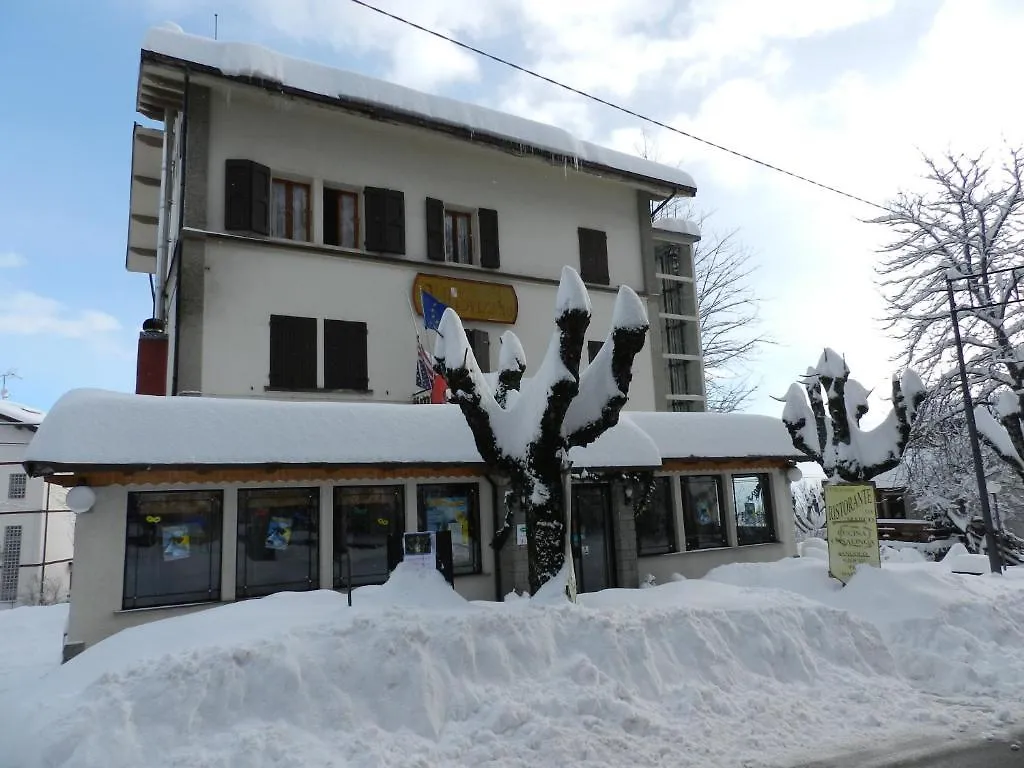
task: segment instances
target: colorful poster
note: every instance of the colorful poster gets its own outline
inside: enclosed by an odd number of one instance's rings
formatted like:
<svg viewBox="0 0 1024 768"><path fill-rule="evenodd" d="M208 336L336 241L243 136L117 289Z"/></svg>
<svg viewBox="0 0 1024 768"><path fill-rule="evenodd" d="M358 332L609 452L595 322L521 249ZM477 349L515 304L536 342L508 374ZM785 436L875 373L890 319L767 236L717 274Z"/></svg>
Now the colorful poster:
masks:
<svg viewBox="0 0 1024 768"><path fill-rule="evenodd" d="M287 550L292 533L292 518L274 517L269 522L265 545L267 549L276 550Z"/></svg>
<svg viewBox="0 0 1024 768"><path fill-rule="evenodd" d="M824 488L827 519L827 538L830 574L846 585L855 572L858 565L865 564L875 567L881 566L877 524L874 486L869 484L826 484Z"/></svg>
<svg viewBox="0 0 1024 768"><path fill-rule="evenodd" d="M163 526L162 531L163 561L173 561L188 558L190 554L190 534L188 525L178 525L174 526Z"/></svg>
<svg viewBox="0 0 1024 768"><path fill-rule="evenodd" d="M435 534L431 532L417 532L415 533L406 533L403 538L404 546L404 561L417 568L436 569L435 540Z"/></svg>

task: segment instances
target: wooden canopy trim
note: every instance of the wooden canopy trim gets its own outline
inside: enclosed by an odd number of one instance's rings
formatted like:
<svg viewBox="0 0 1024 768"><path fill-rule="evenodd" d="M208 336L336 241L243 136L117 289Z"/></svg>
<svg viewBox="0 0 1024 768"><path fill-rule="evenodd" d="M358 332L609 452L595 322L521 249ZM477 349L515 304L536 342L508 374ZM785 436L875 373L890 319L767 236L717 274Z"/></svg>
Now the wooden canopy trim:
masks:
<svg viewBox="0 0 1024 768"><path fill-rule="evenodd" d="M384 467L367 465L340 467L278 467L261 469L252 467L193 469L166 468L110 470L84 470L70 474L53 475L46 477L49 482L68 487L84 483L92 487L123 485L166 485L289 482L308 482L342 480L369 480L374 481L450 477L484 477L484 468L471 466L451 466L439 467L407 466Z"/></svg>
<svg viewBox="0 0 1024 768"><path fill-rule="evenodd" d="M684 471L688 472L701 471L707 471L713 473L727 471L750 471L763 468L786 470L796 463L789 459L773 457L775 458L714 459L695 458L691 459L665 459L661 471L667 472Z"/></svg>

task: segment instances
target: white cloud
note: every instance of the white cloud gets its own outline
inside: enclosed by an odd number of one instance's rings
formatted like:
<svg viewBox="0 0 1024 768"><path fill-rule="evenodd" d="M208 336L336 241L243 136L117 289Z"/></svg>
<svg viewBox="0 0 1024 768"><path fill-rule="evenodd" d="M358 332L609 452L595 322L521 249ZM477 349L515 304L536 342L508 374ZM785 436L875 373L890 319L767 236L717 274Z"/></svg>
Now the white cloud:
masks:
<svg viewBox="0 0 1024 768"><path fill-rule="evenodd" d="M0 252L0 269L16 268L24 266L27 262L25 258L22 255L15 252Z"/></svg>
<svg viewBox="0 0 1024 768"><path fill-rule="evenodd" d="M107 313L95 310L75 310L54 299L28 291L16 291L0 298L0 334L44 336L54 336L79 339L94 339L119 330L121 326L117 319Z"/></svg>

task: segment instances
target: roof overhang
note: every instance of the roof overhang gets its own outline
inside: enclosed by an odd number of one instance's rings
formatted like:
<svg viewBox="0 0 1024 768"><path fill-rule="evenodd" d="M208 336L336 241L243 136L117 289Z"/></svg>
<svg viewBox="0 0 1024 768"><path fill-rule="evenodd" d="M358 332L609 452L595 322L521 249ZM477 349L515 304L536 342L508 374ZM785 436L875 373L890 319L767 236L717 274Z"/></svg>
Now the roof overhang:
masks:
<svg viewBox="0 0 1024 768"><path fill-rule="evenodd" d="M390 123L421 128L454 137L473 144L489 146L524 158L538 158L560 166L574 167L589 174L628 182L645 190L655 199L664 199L676 196L693 197L696 193L695 187L669 184L664 180L562 155L542 147L537 147L440 121L348 97L331 97L293 87L273 80L241 75L227 75L215 67L143 49L141 53L140 73L137 96L137 111L151 119L163 120L166 108L179 109L184 99L186 72L192 82L203 83L203 77L212 78L211 85L218 81L234 83L334 107L359 116Z"/></svg>
<svg viewBox="0 0 1024 768"><path fill-rule="evenodd" d="M131 272L155 274L156 270L162 157L163 149L163 131L135 123L133 127L129 216L126 261L126 269Z"/></svg>

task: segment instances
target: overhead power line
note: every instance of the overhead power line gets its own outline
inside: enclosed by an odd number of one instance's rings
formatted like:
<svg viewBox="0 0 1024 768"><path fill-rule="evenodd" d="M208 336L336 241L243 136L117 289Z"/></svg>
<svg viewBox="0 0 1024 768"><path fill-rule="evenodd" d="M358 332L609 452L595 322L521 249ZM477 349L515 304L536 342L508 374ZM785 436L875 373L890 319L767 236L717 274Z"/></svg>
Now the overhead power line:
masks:
<svg viewBox="0 0 1024 768"><path fill-rule="evenodd" d="M884 211L890 211L886 207L865 198L759 159L683 130L575 87L571 86L494 54L488 52L450 36L424 26L361 0L350 0L355 4L386 17L448 42L461 48L540 80L630 116L701 143L739 158L830 192Z"/></svg>

